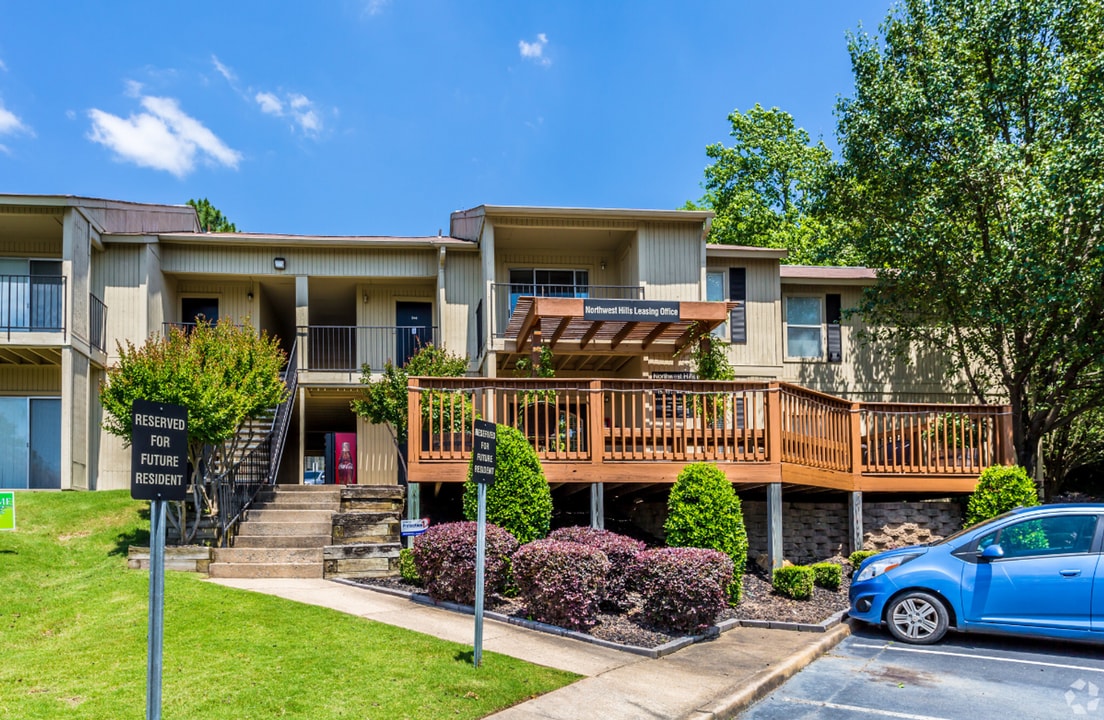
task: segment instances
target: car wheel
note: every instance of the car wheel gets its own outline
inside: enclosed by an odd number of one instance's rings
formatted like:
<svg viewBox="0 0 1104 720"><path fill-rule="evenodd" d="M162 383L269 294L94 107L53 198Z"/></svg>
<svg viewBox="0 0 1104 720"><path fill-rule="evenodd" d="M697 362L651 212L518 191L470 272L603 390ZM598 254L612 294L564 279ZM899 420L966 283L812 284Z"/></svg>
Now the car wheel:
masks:
<svg viewBox="0 0 1104 720"><path fill-rule="evenodd" d="M913 591L904 594L894 600L887 609L886 618L890 632L899 641L915 644L930 644L938 642L948 632L949 620L947 610L941 601L928 593Z"/></svg>

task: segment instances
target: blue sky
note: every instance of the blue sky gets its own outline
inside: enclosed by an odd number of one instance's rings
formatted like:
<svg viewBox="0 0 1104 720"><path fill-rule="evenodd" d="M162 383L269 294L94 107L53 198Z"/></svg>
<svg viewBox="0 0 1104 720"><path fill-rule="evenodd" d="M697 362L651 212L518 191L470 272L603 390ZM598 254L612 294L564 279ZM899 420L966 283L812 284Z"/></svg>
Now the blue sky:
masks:
<svg viewBox="0 0 1104 720"><path fill-rule="evenodd" d="M244 231L308 234L436 234L453 210L484 204L672 208L700 196L707 143L728 142L727 115L734 109L777 106L793 114L798 125L835 148L835 101L853 90L845 33L860 27L875 33L891 0L807 0L787 2L666 1L450 2L431 0L331 0L324 2L63 2L0 0L0 192L83 195L144 202L177 203L205 195Z"/></svg>

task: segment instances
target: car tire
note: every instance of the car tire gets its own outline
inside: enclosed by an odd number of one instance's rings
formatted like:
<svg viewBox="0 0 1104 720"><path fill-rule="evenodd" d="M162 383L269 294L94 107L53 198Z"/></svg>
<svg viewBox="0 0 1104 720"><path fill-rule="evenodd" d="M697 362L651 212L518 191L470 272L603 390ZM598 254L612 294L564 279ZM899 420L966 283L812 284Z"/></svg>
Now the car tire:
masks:
<svg viewBox="0 0 1104 720"><path fill-rule="evenodd" d="M949 627L949 617L945 606L941 600L928 593L917 591L910 591L896 598L889 605L886 612L886 620L890 633L899 641L912 644L933 644L942 639Z"/></svg>

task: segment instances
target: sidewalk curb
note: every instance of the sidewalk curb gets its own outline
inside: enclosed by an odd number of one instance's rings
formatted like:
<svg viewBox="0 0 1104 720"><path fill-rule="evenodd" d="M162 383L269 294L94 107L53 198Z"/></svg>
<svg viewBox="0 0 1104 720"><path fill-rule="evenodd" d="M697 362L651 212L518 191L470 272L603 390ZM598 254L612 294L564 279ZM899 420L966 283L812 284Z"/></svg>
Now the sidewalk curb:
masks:
<svg viewBox="0 0 1104 720"><path fill-rule="evenodd" d="M735 717L776 689L799 671L815 660L828 652L851 634L850 626L846 623L841 623L827 632L816 642L782 660L779 664L761 671L741 684L739 688L727 695L716 699L711 705L700 708L691 716L696 720L722 720Z"/></svg>

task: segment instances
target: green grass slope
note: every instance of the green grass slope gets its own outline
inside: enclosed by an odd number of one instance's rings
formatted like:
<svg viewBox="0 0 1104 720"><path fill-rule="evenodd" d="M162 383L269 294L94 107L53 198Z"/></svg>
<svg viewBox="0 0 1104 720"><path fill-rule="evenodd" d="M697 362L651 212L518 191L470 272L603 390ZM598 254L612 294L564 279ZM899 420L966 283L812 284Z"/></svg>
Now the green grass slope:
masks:
<svg viewBox="0 0 1104 720"><path fill-rule="evenodd" d="M190 718L382 718L477 718L570 683L576 676L487 652L481 669L470 666L470 648L325 609L206 583L194 574L169 572L166 581L163 693L163 718ZM126 569L126 547L148 544L148 503L133 501L125 491L85 493L16 493L18 530L0 533L0 718L138 718L145 714L148 607L148 574Z"/></svg>

